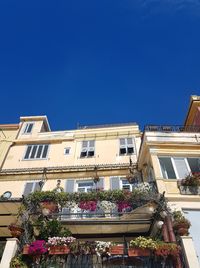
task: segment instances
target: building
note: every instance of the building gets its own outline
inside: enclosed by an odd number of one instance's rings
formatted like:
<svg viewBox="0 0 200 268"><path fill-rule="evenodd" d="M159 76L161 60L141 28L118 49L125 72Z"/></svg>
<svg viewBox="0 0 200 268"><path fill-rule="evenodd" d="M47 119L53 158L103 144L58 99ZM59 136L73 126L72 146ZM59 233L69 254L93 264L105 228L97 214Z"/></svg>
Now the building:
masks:
<svg viewBox="0 0 200 268"><path fill-rule="evenodd" d="M199 237L198 228L194 227L197 222L192 219L199 218L200 204L200 196L195 193L186 194L176 182L192 172L200 172L199 158L199 117L200 101L198 96L192 96L190 106L184 126L171 126L167 125L161 126L146 126L143 133L139 130L139 126L135 123L89 126L82 126L74 130L58 131L51 131L47 117L43 116L21 117L19 125L15 125L15 134L5 149L1 161L0 184L0 238L4 242L8 239L1 262L0 267L9 267L5 260L12 257L16 253L17 244L16 239L10 238L9 224L15 220L18 209L25 196L38 191L63 191L69 193L87 193L111 190L140 191L143 186L148 188L149 200L136 200L134 209L120 211L114 208L105 213L99 210L92 213L78 208L74 210L67 205L60 209L58 215L60 222L71 231L78 240L94 240L113 241L119 243L127 243L132 239L140 235L145 236L153 236L160 231L158 224L162 223L164 203L153 197L161 195L163 199L163 193L168 200L168 204L172 210L182 210L192 223L191 236L182 236L181 241L184 252L182 260L186 263L182 266L178 262L175 266L170 262L168 267L185 267L198 268L198 262L197 255L199 251L196 241ZM147 258L131 259L126 263L127 251L123 257L106 264L105 267L141 267L161 267L152 256L151 260ZM102 267L100 263L96 267Z"/></svg>
<svg viewBox="0 0 200 268"><path fill-rule="evenodd" d="M165 196L168 200L172 210L182 210L191 223L190 233L191 237L186 237L183 242L187 249L186 254L190 255L189 261L194 261L196 253L200 257L200 243L199 245L200 234L198 224L200 217L200 197L198 189L192 192L186 189L178 183L182 179L192 173L199 173L200 171L200 123L200 98L192 95L189 110L184 125L180 126L172 126L168 125L158 126L154 125L146 126L143 135L138 161L139 168L143 169L143 175L147 181L155 180L160 193L165 192ZM194 243L196 252L191 252L193 241ZM194 265L193 267L198 267Z"/></svg>

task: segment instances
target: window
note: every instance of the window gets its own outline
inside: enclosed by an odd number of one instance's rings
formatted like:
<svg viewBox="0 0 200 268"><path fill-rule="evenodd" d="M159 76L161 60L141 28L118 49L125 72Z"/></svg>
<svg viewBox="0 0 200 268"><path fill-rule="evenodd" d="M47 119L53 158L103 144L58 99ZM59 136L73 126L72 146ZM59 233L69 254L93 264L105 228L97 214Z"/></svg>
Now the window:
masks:
<svg viewBox="0 0 200 268"><path fill-rule="evenodd" d="M49 145L47 144L40 144L38 145L28 145L26 151L24 158L25 159L46 159L48 151Z"/></svg>
<svg viewBox="0 0 200 268"><path fill-rule="evenodd" d="M94 188L94 182L91 180L86 181L86 180L84 181L77 181L77 191L80 192L91 192Z"/></svg>
<svg viewBox="0 0 200 268"><path fill-rule="evenodd" d="M189 173L200 172L200 158L195 158L175 157L159 157L159 160L163 177L163 178L168 179L182 179L186 177Z"/></svg>
<svg viewBox="0 0 200 268"><path fill-rule="evenodd" d="M26 196L31 193L36 191L40 191L41 190L40 183L41 182L36 181L38 182L27 182L25 186L23 195Z"/></svg>
<svg viewBox="0 0 200 268"><path fill-rule="evenodd" d="M124 190L132 191L132 186L128 181L127 179L123 178L121 180L121 189Z"/></svg>
<svg viewBox="0 0 200 268"><path fill-rule="evenodd" d="M69 155L70 153L71 148L69 147L65 148L64 149L64 153L65 155Z"/></svg>
<svg viewBox="0 0 200 268"><path fill-rule="evenodd" d="M26 123L23 133L24 134L30 134L32 132L33 126L35 124L31 123Z"/></svg>
<svg viewBox="0 0 200 268"><path fill-rule="evenodd" d="M134 152L133 139L131 138L121 138L120 141L120 145L119 154L122 155L126 155L133 154Z"/></svg>
<svg viewBox="0 0 200 268"><path fill-rule="evenodd" d="M83 141L82 144L82 148L80 157L93 157L94 155L95 150L94 145L95 147L95 141L93 140L89 141Z"/></svg>

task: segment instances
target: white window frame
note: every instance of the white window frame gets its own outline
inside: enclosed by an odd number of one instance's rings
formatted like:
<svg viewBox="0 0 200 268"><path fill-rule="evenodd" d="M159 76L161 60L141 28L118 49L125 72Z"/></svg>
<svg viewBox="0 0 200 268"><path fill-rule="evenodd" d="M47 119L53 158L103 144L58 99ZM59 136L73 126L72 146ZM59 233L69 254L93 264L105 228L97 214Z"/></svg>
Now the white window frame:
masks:
<svg viewBox="0 0 200 268"><path fill-rule="evenodd" d="M91 192L86 190L91 189L91 191L94 190L95 185L92 179L86 179L84 180L77 180L76 183L76 192L86 192L84 193ZM89 186L79 187L79 183L92 183L92 186ZM84 191L79 191L80 187L82 189L84 189Z"/></svg>
<svg viewBox="0 0 200 268"><path fill-rule="evenodd" d="M119 155L122 156L127 155L131 155L135 154L135 139L132 137L128 137L124 138L120 138L119 140ZM133 152L132 153L128 153L128 148L133 148ZM120 152L120 151L123 147L126 151L126 153L124 153L124 154ZM124 145L121 145L120 141L122 141L120 140L124 139L125 143ZM128 139L131 139L132 140L132 144L131 145L133 146L130 146L129 142L128 144Z"/></svg>
<svg viewBox="0 0 200 268"><path fill-rule="evenodd" d="M80 158L87 158L94 157L95 155L95 144L95 140L84 140L86 141L82 141L82 145L80 156ZM94 155L90 156L92 155L89 155L89 152L93 152L94 154ZM86 154L87 155L83 156L81 155L84 151ZM89 145L91 144L89 143L94 142L94 146ZM86 146L83 146L84 143L86 143Z"/></svg>
<svg viewBox="0 0 200 268"><path fill-rule="evenodd" d="M176 179L180 180L178 179L184 179L181 177L179 177L178 172L174 159L176 158L180 158L184 159L184 161L186 165L188 172L189 175L192 172L189 165L187 158L193 158L197 159L200 157L190 157L174 156L158 156L159 165L161 174L163 175L161 165L159 159L160 158L167 158L171 159L172 167L173 167L176 178ZM168 175L166 174L167 176L165 177L168 177ZM170 178L166 178L168 179Z"/></svg>
<svg viewBox="0 0 200 268"><path fill-rule="evenodd" d="M71 147L65 147L64 150L64 155L70 155L71 149ZM68 148L69 152L67 154L66 151Z"/></svg>
<svg viewBox="0 0 200 268"><path fill-rule="evenodd" d="M130 184L126 178L127 177L120 177L120 189L123 190L123 186L124 185L128 185L130 187L129 191L132 192L133 186L134 185ZM129 183L124 184L123 183L123 181L127 181ZM126 189L124 189L124 190L128 190Z"/></svg>
<svg viewBox="0 0 200 268"><path fill-rule="evenodd" d="M27 135L31 134L34 126L34 122L26 122L24 127L23 130L23 135ZM31 131L29 132L27 132L28 129L31 124L32 126Z"/></svg>
<svg viewBox="0 0 200 268"><path fill-rule="evenodd" d="M23 160L27 161L34 160L44 160L48 158L48 156L50 148L50 144L28 144L26 147L25 154L24 152ZM40 156L41 157L37 157L31 158L30 157L32 153L32 149L33 151L34 146L37 146L37 148L35 152L35 156L37 156L38 150L40 146L43 146ZM46 157L42 157L44 150L44 149L46 145L48 145ZM27 151L30 146L32 146L30 151L28 155L28 158L25 158Z"/></svg>

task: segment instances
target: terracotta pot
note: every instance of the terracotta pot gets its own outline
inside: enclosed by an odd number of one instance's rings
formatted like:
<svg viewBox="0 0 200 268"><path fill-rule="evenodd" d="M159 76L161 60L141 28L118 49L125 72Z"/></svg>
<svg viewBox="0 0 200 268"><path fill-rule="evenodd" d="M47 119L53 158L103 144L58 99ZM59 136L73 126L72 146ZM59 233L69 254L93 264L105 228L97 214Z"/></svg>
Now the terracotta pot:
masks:
<svg viewBox="0 0 200 268"><path fill-rule="evenodd" d="M110 249L110 254L113 255L123 255L124 253L124 246L122 245L117 245L115 246L111 246Z"/></svg>
<svg viewBox="0 0 200 268"><path fill-rule="evenodd" d="M70 250L67 246L63 246L59 245L61 246L50 246L49 250L49 254L52 255L63 254L67 254L71 251Z"/></svg>
<svg viewBox="0 0 200 268"><path fill-rule="evenodd" d="M12 236L12 237L19 238L21 236L24 231L24 230L21 226L15 225L11 225L8 227Z"/></svg>
<svg viewBox="0 0 200 268"><path fill-rule="evenodd" d="M23 250L23 254L26 255L28 254L29 249L30 245L26 244L25 246L24 244Z"/></svg>
<svg viewBox="0 0 200 268"><path fill-rule="evenodd" d="M135 248L129 248L128 251L128 255L132 257L133 256L150 256L150 252L151 253L149 249Z"/></svg>
<svg viewBox="0 0 200 268"><path fill-rule="evenodd" d="M181 236L185 236L189 234L188 229L189 228L179 228L177 231L177 233Z"/></svg>

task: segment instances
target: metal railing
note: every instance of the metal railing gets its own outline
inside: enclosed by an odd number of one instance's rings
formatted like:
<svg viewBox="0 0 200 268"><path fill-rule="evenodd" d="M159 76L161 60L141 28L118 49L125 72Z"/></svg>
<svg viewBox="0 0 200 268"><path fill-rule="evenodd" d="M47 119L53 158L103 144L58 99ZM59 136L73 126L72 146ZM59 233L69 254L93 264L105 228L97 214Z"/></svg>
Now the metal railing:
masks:
<svg viewBox="0 0 200 268"><path fill-rule="evenodd" d="M176 126L172 125L147 125L146 127L145 125L144 131L161 132L200 132L200 126L184 126L174 125Z"/></svg>

